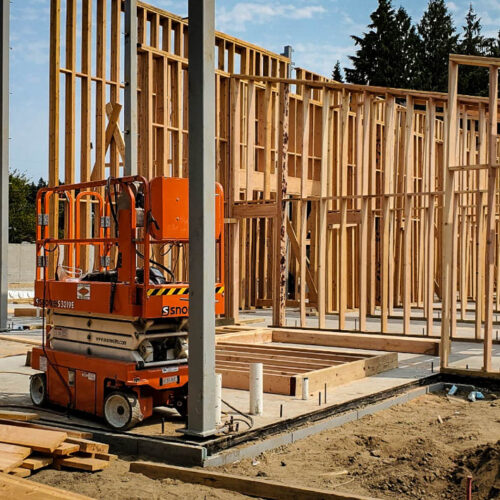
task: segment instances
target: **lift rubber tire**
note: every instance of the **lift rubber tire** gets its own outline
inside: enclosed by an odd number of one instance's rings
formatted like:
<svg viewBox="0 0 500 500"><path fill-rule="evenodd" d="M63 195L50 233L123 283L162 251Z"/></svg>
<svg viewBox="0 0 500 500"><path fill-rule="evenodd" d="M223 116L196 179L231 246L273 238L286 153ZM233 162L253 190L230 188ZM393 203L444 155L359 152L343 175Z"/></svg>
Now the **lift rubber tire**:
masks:
<svg viewBox="0 0 500 500"><path fill-rule="evenodd" d="M126 430L131 428L143 420L143 415L140 408L140 404L137 396L133 393L118 391L114 391L105 398L104 407L104 417L108 425L115 430Z"/></svg>
<svg viewBox="0 0 500 500"><path fill-rule="evenodd" d="M32 401L35 406L44 406L47 401L47 392L46 373L38 373L30 377L30 397Z"/></svg>
<svg viewBox="0 0 500 500"><path fill-rule="evenodd" d="M178 391L178 394L174 404L175 409L177 410L181 417L185 418L187 417L188 405L187 406L188 400L188 388L187 383L182 389Z"/></svg>

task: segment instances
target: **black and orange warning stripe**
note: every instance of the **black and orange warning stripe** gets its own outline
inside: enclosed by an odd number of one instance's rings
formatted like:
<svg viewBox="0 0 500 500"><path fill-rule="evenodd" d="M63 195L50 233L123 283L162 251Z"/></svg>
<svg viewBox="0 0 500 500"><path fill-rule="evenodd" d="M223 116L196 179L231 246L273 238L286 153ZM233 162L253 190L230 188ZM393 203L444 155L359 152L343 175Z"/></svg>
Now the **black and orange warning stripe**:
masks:
<svg viewBox="0 0 500 500"><path fill-rule="evenodd" d="M181 295L185 295L189 294L189 287L164 287L162 288L154 288L148 290L148 296L166 296ZM215 293L220 294L224 293L224 285L219 285L215 287Z"/></svg>

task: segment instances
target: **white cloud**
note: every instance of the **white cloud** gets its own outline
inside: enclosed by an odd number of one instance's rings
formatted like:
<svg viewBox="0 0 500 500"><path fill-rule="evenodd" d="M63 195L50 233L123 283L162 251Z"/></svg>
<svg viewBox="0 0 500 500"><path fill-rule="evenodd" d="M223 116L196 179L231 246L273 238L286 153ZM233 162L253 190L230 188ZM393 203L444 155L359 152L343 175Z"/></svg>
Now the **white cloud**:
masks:
<svg viewBox="0 0 500 500"><path fill-rule="evenodd" d="M179 1L181 0L158 0L154 1L145 2L156 5L155 6L175 14L176 15L183 17L187 16L187 8L188 10L187 0Z"/></svg>
<svg viewBox="0 0 500 500"><path fill-rule="evenodd" d="M342 67L351 65L348 56L354 54L355 49L354 46L339 46L327 44L303 43L298 43L293 46L294 53L292 59L296 67L304 68L315 72L330 78L334 65L338 59Z"/></svg>
<svg viewBox="0 0 500 500"><path fill-rule="evenodd" d="M26 5L20 6L15 9L11 9L11 20L18 20L24 22L48 22L50 11L50 7L44 4L43 7L38 6L34 5Z"/></svg>
<svg viewBox="0 0 500 500"><path fill-rule="evenodd" d="M307 19L311 19L317 15L325 12L325 8L319 5L310 5L299 7L292 4L271 3L239 2L230 8L222 7L217 11L216 20L217 28L223 31L245 31L247 24L251 23L258 24L265 24L272 18L279 17L282 19L292 19L296 20Z"/></svg>
<svg viewBox="0 0 500 500"><path fill-rule="evenodd" d="M29 41L20 41L12 44L13 51L12 55L15 59L19 59L35 64L48 64L49 60L49 42L44 40L33 40Z"/></svg>

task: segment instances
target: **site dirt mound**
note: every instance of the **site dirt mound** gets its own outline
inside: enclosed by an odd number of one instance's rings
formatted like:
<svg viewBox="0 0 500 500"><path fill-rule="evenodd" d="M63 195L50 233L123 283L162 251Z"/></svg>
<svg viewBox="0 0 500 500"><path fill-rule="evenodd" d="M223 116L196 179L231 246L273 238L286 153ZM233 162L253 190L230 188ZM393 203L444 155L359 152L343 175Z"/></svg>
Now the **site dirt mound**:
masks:
<svg viewBox="0 0 500 500"><path fill-rule="evenodd" d="M476 498L487 499L500 499L500 439L497 444L477 447L468 451L461 459L457 460L457 468L454 473L454 479L459 487L460 491L464 491L468 476L471 476L473 480L473 486L472 491Z"/></svg>

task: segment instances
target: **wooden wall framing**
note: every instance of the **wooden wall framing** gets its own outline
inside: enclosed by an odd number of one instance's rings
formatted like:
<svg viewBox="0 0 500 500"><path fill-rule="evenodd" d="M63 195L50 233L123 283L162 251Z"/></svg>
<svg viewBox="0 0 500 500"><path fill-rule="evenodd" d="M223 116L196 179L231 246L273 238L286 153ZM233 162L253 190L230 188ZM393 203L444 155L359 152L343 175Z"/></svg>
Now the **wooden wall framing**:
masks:
<svg viewBox="0 0 500 500"><path fill-rule="evenodd" d="M289 59L219 32L214 47L216 55L216 176L226 190L226 315L237 319L239 310L274 306L274 324L285 325L287 306L299 308L301 326L305 326L311 311L317 314L319 328L324 328L327 314L336 314L339 329L389 333L391 316L401 317L401 334L418 334L410 320L416 315L425 318L424 335L439 335L441 323L450 336L456 335L456 321L473 319L477 339L483 338L483 323L486 319L485 336L490 340L493 311L500 312L500 267L497 177L493 180L498 153L496 100L447 94L336 83L299 67L295 79L288 79ZM49 163L49 185L121 175L124 155L121 109L123 98L123 0L51 0ZM167 12L142 3L138 4L139 174L149 178L160 175L188 176L187 21ZM186 279L185 248L177 248L165 259L181 262L175 271L179 279ZM58 219L52 216L51 231L56 235ZM449 312L440 317L442 297ZM88 265L88 256L81 255L80 266Z"/></svg>

